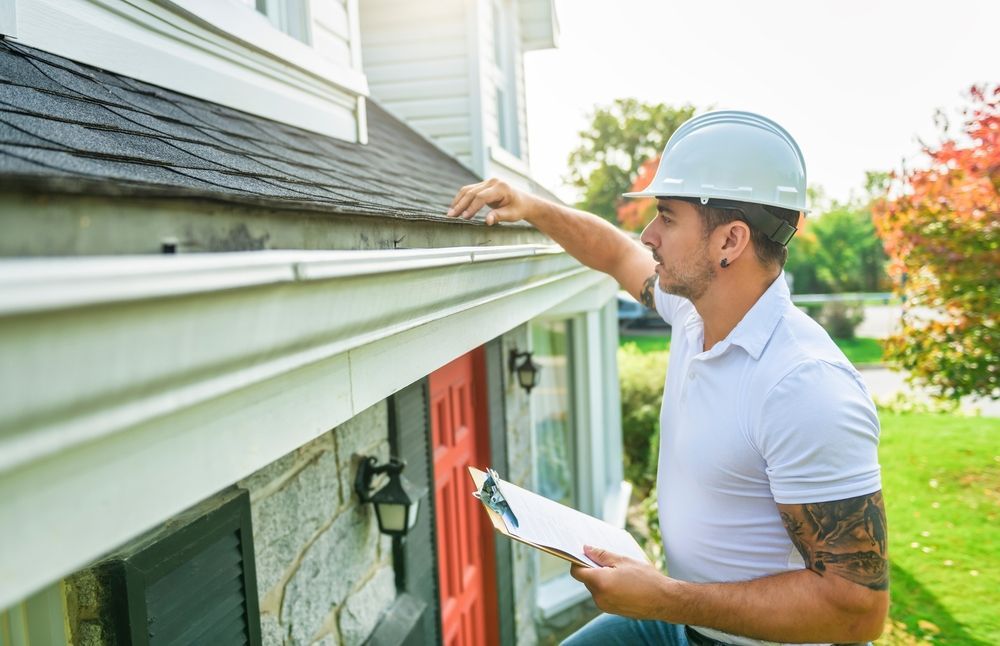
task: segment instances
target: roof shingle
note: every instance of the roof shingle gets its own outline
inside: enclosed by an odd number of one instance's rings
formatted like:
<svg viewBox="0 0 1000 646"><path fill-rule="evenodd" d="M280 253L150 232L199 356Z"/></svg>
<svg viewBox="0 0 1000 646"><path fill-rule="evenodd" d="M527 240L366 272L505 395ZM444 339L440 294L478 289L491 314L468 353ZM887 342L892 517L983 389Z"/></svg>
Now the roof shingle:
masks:
<svg viewBox="0 0 1000 646"><path fill-rule="evenodd" d="M277 207L457 222L443 215L457 188L479 180L474 173L371 100L367 107L369 144L363 145L327 137L87 66L33 48L0 40L0 184L27 190L53 188L94 192L106 188L109 194L174 193L222 200L262 204Z"/></svg>

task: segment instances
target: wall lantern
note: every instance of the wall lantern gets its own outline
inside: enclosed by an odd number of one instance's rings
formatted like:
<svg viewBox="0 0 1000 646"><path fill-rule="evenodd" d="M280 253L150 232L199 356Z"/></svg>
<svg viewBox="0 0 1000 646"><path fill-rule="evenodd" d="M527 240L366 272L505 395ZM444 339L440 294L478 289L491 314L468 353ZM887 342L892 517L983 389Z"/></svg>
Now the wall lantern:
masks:
<svg viewBox="0 0 1000 646"><path fill-rule="evenodd" d="M374 504L380 531L384 534L403 537L414 525L417 519L420 499L427 491L416 487L401 475L405 462L393 458L387 463L378 466L376 458L369 456L363 456L356 475L355 490L362 502L370 502ZM388 483L375 493L371 493L371 484L374 476L384 473L388 475Z"/></svg>
<svg viewBox="0 0 1000 646"><path fill-rule="evenodd" d="M515 374L521 387L529 394L534 387L538 385L538 378L540 367L532 361L532 352L519 352L515 349L511 349L509 356L509 370Z"/></svg>

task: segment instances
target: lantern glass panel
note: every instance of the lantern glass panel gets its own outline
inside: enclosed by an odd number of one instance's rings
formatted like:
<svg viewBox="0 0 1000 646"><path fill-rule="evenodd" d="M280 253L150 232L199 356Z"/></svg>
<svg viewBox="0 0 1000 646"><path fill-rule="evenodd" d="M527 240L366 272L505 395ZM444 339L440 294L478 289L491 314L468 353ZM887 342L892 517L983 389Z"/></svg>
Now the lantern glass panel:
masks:
<svg viewBox="0 0 1000 646"><path fill-rule="evenodd" d="M407 519L407 505L394 503L376 503L376 510L381 528L385 531L400 532L407 527L403 524Z"/></svg>

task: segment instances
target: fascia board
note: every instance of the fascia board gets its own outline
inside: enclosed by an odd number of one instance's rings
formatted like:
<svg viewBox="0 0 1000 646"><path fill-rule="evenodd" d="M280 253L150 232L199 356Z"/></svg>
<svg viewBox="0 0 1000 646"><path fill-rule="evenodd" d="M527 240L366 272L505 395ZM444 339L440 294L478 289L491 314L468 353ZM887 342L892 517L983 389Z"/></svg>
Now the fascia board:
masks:
<svg viewBox="0 0 1000 646"><path fill-rule="evenodd" d="M242 291L244 302L217 294L191 293L171 299L140 300L75 311L49 309L32 314L0 317L3 396L0 429L0 527L8 527L0 557L0 607L5 607L81 567L139 533L277 459L450 360L528 320L571 294L587 292L607 278L578 264L563 253L543 253L536 256L488 260L395 273L286 284L273 283ZM19 397L45 397L42 386L14 389L12 381L41 369L56 398L25 420L11 415ZM90 377L103 381L85 402L73 402L71 396L85 385L79 364L105 361ZM118 353L123 364L147 368L132 384L109 352ZM285 327L302 320L306 322L283 334ZM226 349L243 348L233 356Z"/></svg>

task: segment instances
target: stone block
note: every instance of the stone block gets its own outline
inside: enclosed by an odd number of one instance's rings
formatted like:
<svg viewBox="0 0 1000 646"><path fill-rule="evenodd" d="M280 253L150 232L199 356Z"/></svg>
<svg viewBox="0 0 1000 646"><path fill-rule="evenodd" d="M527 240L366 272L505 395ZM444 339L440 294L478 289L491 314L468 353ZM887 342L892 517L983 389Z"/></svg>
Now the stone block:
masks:
<svg viewBox="0 0 1000 646"><path fill-rule="evenodd" d="M374 629L383 613L392 605L396 594L394 570L390 567L383 567L358 590L347 599L340 612L340 628L343 645L350 646L360 645L366 640Z"/></svg>
<svg viewBox="0 0 1000 646"><path fill-rule="evenodd" d="M270 613L263 613L260 615L261 625L261 634L263 646L284 646L287 636L287 630L282 626L277 617Z"/></svg>
<svg viewBox="0 0 1000 646"><path fill-rule="evenodd" d="M238 482L238 486L247 489L250 494L252 503L273 493L274 489L283 487L286 481L292 477L302 468L302 464L312 461L315 455L321 452L334 450L333 438L332 433L324 433L323 435L274 461L242 480Z"/></svg>
<svg viewBox="0 0 1000 646"><path fill-rule="evenodd" d="M388 413L387 402L383 400L365 410L339 426L333 431L341 464L349 460L353 453L365 453L372 450L380 444L387 441L388 433Z"/></svg>
<svg viewBox="0 0 1000 646"><path fill-rule="evenodd" d="M313 460L287 481L284 487L252 505L256 565L259 595L262 599L284 576L286 571L297 559L299 555L320 528L330 522L339 506L339 477L335 454L331 451L324 451L315 456Z"/></svg>
<svg viewBox="0 0 1000 646"><path fill-rule="evenodd" d="M290 628L291 643L304 645L318 633L328 614L345 599L377 561L379 536L373 510L369 504L359 508L351 508L341 514L305 553L297 569L286 585L281 615L284 623Z"/></svg>
<svg viewBox="0 0 1000 646"><path fill-rule="evenodd" d="M108 637L101 624L94 622L84 622L79 625L79 633L75 635L76 639L75 643L79 646L104 646L112 641Z"/></svg>

